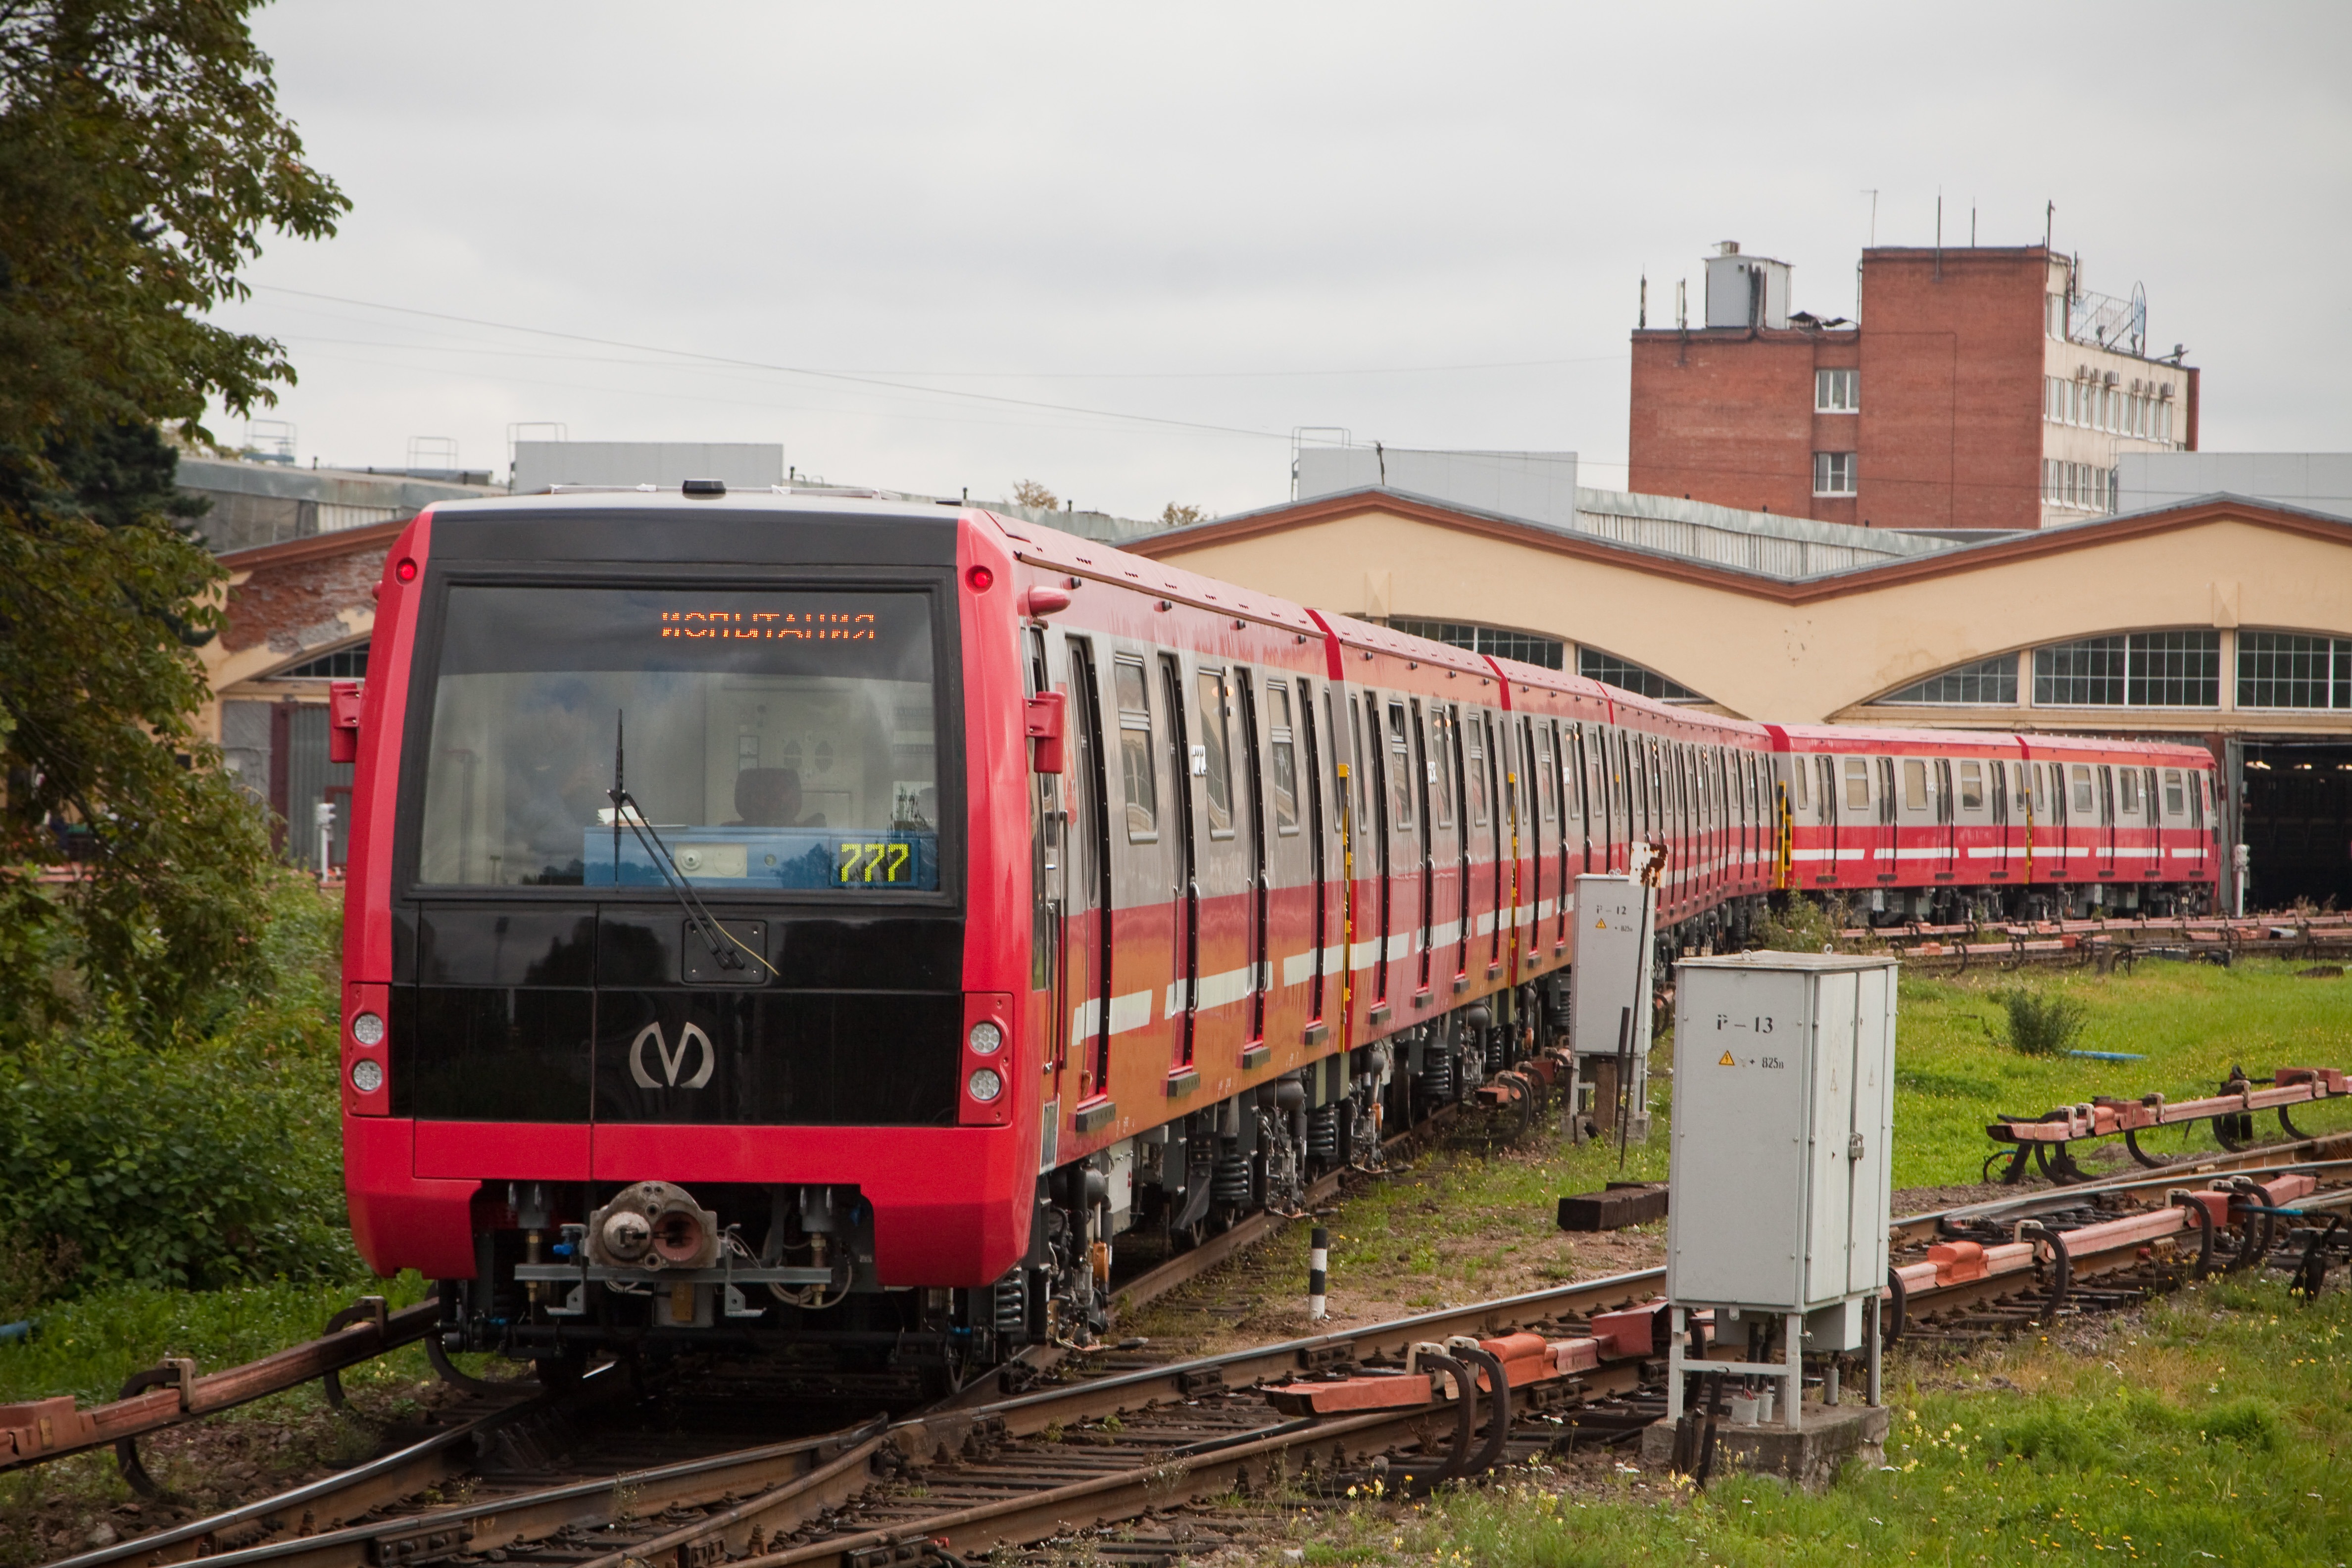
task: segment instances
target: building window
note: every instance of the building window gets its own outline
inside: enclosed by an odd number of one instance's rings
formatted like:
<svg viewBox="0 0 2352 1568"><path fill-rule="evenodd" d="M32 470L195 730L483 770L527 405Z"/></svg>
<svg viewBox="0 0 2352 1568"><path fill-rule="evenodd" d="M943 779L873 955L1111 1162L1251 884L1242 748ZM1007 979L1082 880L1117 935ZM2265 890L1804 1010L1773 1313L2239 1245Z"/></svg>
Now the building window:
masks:
<svg viewBox="0 0 2352 1568"><path fill-rule="evenodd" d="M1708 700L1648 668L1589 647L1579 647L1578 673L1581 676L1666 702L1703 702Z"/></svg>
<svg viewBox="0 0 2352 1568"><path fill-rule="evenodd" d="M2140 633L2089 638L2034 649L2034 701L2037 706L2105 706L2210 708L2219 704L2219 634L2213 630Z"/></svg>
<svg viewBox="0 0 2352 1568"><path fill-rule="evenodd" d="M1391 629L1483 655L1509 659L1551 669L1564 668L1565 643L1530 634L1465 623L1454 623L1392 616L1386 623Z"/></svg>
<svg viewBox="0 0 2352 1568"><path fill-rule="evenodd" d="M2084 511L2111 512L2116 510L2119 494L2118 469L2045 458L2042 469L2044 504Z"/></svg>
<svg viewBox="0 0 2352 1568"><path fill-rule="evenodd" d="M1816 452L1814 456L1814 494L1818 496L1850 496L1856 493L1856 474L1855 453Z"/></svg>
<svg viewBox="0 0 2352 1568"><path fill-rule="evenodd" d="M1850 413L1858 411L1858 370L1850 368L1837 369L1819 369L1816 373L1816 413Z"/></svg>
<svg viewBox="0 0 2352 1568"><path fill-rule="evenodd" d="M2242 631L2237 640L2237 702L2241 708L2352 710L2352 639L2322 637L2286 633Z"/></svg>
<svg viewBox="0 0 2352 1568"><path fill-rule="evenodd" d="M278 672L271 679L362 679L366 678L370 642L363 641L322 656Z"/></svg>
<svg viewBox="0 0 2352 1568"><path fill-rule="evenodd" d="M1882 704L1916 705L2013 706L2018 699L2018 659L2012 653L1947 669L1875 700Z"/></svg>

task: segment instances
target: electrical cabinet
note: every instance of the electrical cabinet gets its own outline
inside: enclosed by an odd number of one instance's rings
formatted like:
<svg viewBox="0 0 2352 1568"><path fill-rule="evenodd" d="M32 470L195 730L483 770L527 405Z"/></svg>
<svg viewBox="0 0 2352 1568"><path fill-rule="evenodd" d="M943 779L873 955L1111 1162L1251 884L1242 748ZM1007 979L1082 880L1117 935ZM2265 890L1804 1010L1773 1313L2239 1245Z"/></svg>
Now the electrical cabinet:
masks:
<svg viewBox="0 0 2352 1568"><path fill-rule="evenodd" d="M1897 965L1891 956L1753 952L1684 961L1676 966L1667 1293L1676 1307L1717 1306L1780 1314L1810 1313L1822 1342L1850 1339L1861 1327L1851 1304L1877 1294L1886 1277Z"/></svg>

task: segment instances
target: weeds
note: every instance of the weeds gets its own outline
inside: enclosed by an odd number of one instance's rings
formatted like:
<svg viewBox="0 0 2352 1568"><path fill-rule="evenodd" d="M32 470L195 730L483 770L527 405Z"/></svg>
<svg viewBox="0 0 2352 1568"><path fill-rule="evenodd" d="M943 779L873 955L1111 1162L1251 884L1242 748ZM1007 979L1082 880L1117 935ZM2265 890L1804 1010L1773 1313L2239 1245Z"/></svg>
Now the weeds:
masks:
<svg viewBox="0 0 2352 1568"><path fill-rule="evenodd" d="M2090 1009L2080 1000L2055 993L2018 988L1996 994L2008 1017L2008 1044L2021 1054L2037 1057L2059 1056L2073 1047L2089 1020Z"/></svg>

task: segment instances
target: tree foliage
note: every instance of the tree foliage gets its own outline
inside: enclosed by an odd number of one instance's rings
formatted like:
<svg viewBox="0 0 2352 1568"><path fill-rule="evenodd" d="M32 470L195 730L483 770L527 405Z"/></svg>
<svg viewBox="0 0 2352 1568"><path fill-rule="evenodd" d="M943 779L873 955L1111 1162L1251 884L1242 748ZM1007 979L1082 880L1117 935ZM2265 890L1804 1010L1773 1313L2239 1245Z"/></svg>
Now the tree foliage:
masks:
<svg viewBox="0 0 2352 1568"><path fill-rule="evenodd" d="M245 963L268 847L259 824L193 723L208 695L194 649L217 630L223 570L184 526L193 509L171 489L174 456L156 432L166 422L199 440L208 400L245 413L292 374L277 342L208 322L204 312L247 291L237 277L266 228L307 237L329 235L347 204L331 182L304 163L295 129L277 112L268 62L247 32L249 0L0 0L0 763L7 770L0 871L0 1034L38 1027L75 988L106 992L161 1015ZM61 900L30 875L66 858L69 840L90 873Z"/></svg>

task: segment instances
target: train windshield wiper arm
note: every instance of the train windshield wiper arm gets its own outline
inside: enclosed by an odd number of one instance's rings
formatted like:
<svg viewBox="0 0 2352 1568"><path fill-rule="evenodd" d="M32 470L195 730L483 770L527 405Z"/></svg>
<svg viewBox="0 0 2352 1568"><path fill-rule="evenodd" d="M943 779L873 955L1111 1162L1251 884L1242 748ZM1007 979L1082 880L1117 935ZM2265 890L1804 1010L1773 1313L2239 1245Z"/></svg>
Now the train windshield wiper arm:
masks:
<svg viewBox="0 0 2352 1568"><path fill-rule="evenodd" d="M664 883L686 914L688 925L707 945L714 961L726 970L744 969L744 946L724 929L706 907L684 873L676 868L673 859L636 802L625 786L623 738L625 715L616 711L615 768L613 787L606 792L613 804L614 886L620 886L620 833L625 823L646 851ZM763 967L774 973L774 967L756 952Z"/></svg>

